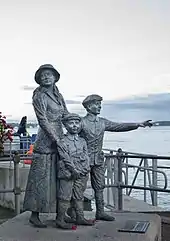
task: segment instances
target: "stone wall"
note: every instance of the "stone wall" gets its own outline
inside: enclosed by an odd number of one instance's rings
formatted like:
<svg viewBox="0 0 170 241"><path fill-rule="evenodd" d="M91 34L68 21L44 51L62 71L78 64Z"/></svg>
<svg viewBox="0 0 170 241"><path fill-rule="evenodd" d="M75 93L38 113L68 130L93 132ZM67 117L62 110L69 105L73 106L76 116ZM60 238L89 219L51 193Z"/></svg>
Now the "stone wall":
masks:
<svg viewBox="0 0 170 241"><path fill-rule="evenodd" d="M14 187L14 168L12 163L10 166L10 163L0 163L0 189L13 189ZM14 193L0 193L0 205L7 208L14 209L15 209L14 197ZM29 171L29 165L25 165L25 168L22 163L20 166L20 187L23 189L27 188L26 187L27 180ZM20 196L20 201L21 209L22 211L24 195L26 193L22 193Z"/></svg>

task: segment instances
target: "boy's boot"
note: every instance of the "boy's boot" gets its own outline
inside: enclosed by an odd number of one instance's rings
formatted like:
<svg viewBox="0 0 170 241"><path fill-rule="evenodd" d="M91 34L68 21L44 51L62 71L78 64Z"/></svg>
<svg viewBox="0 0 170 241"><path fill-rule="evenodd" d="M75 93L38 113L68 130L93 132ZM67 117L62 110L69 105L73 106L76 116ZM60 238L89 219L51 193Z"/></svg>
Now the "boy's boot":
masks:
<svg viewBox="0 0 170 241"><path fill-rule="evenodd" d="M79 225L83 225L90 226L94 225L94 221L92 220L88 220L84 218L83 206L84 208L83 201L81 200L74 200L74 205L76 213L76 224Z"/></svg>
<svg viewBox="0 0 170 241"><path fill-rule="evenodd" d="M70 223L66 223L65 220L65 214L69 206L70 202L68 201L62 200L58 200L58 211L56 221L56 226L63 229L72 229L72 225Z"/></svg>
<svg viewBox="0 0 170 241"><path fill-rule="evenodd" d="M111 216L104 212L104 205L103 190L97 190L99 191L95 191L95 195L96 209L96 220L112 221L116 220L115 219L115 218Z"/></svg>

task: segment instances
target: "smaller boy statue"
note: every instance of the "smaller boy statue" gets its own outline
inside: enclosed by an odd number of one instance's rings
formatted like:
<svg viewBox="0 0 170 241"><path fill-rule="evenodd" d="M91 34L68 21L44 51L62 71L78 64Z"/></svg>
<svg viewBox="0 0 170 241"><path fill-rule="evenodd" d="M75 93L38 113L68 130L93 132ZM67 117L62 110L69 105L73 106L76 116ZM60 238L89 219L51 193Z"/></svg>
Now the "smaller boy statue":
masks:
<svg viewBox="0 0 170 241"><path fill-rule="evenodd" d="M56 226L63 229L71 229L73 225L66 220L66 213L71 201L76 214L76 225L88 225L90 226L94 224L94 221L85 219L83 211L83 195L86 188L90 170L89 159L87 151L87 147L86 142L83 138L79 137L78 134L81 130L81 118L76 114L69 113L64 117L62 121L67 131L67 132L64 136L63 140L66 148L62 149L58 148L58 153L59 151L60 158L57 164L57 179L58 183L57 200L58 205L57 207L57 211Z"/></svg>

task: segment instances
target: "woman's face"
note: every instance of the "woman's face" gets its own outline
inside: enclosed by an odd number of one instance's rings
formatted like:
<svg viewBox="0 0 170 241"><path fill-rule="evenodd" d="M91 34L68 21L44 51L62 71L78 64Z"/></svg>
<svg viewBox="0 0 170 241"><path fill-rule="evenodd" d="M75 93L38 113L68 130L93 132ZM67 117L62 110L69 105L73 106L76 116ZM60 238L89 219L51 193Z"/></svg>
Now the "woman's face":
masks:
<svg viewBox="0 0 170 241"><path fill-rule="evenodd" d="M47 87L53 85L55 83L56 79L54 72L51 70L43 70L40 75L40 85Z"/></svg>

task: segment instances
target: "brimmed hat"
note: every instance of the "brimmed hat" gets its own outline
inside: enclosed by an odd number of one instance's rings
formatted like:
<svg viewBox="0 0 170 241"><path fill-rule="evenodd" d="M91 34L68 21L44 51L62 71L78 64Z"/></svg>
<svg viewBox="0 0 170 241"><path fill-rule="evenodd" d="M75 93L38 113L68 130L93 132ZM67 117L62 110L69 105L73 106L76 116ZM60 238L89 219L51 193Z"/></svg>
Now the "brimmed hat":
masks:
<svg viewBox="0 0 170 241"><path fill-rule="evenodd" d="M83 100L82 105L86 108L88 104L94 101L101 101L104 99L102 97L96 94L93 94L88 96Z"/></svg>
<svg viewBox="0 0 170 241"><path fill-rule="evenodd" d="M81 117L78 115L74 113L70 113L66 115L62 118L62 122L64 125L67 121L72 120L77 120L81 121Z"/></svg>
<svg viewBox="0 0 170 241"><path fill-rule="evenodd" d="M59 80L60 76L60 75L56 69L50 64L44 64L43 66L42 64L36 72L34 78L37 84L40 84L41 80L40 82L40 75L42 71L48 69L48 70L52 70L54 73L56 77L56 81L54 82L57 82Z"/></svg>

